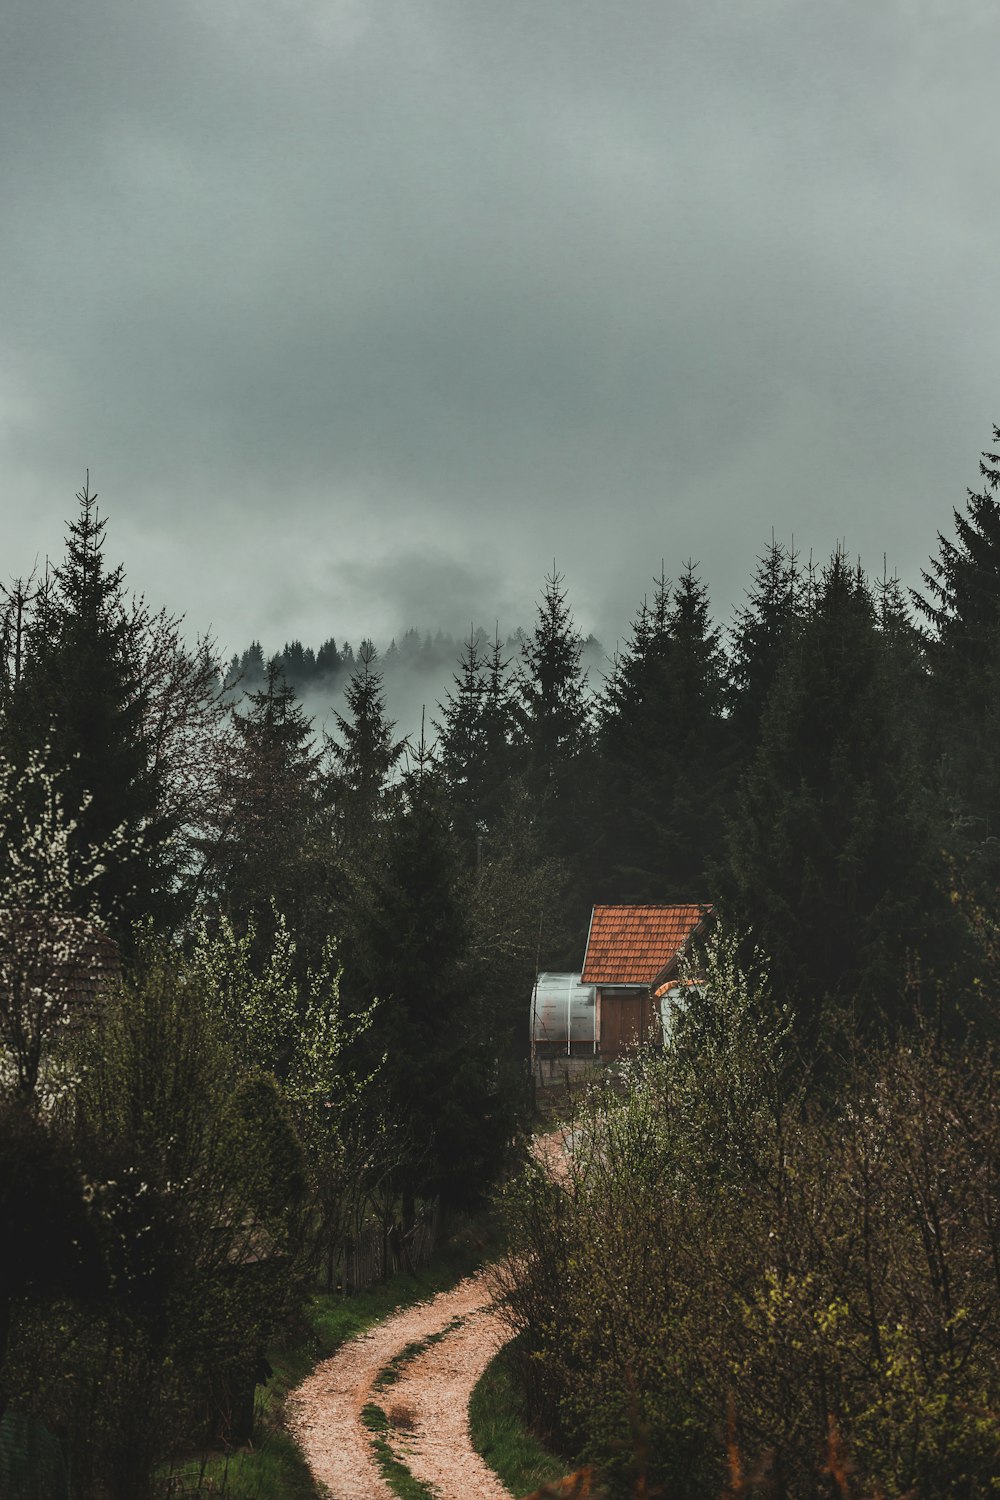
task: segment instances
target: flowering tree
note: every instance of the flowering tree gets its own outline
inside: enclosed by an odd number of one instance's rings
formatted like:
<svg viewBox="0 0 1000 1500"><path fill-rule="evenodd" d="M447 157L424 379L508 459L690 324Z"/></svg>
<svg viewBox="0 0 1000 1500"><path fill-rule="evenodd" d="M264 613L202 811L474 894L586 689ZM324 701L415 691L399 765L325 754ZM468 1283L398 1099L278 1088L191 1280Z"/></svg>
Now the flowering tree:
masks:
<svg viewBox="0 0 1000 1500"><path fill-rule="evenodd" d="M161 826L170 831L173 843L171 863L182 899L202 881L206 838L210 835L221 781L234 753L230 698L213 638L199 636L192 647L184 637L183 617L150 610L142 598L133 599L128 614L128 631L136 671L138 699L141 706L143 735L158 796L157 815Z"/></svg>
<svg viewBox="0 0 1000 1500"><path fill-rule="evenodd" d="M328 942L318 963L302 975L296 945L282 914L273 911L274 940L262 964L258 951L257 934L252 924L241 934L223 917L211 933L203 924L196 936L191 963L222 1026L237 1066L246 1073L261 1073L277 1079L309 1162L312 1183L316 1248L331 1241L350 1212L350 1201L362 1198L366 1188L365 1158L370 1154L371 1142L357 1139L355 1125L363 1113L375 1075L360 1075L348 1061L359 1038L371 1025L377 1001L356 1015L345 1015L340 996L340 971L333 942Z"/></svg>
<svg viewBox="0 0 1000 1500"><path fill-rule="evenodd" d="M0 756L0 1092L40 1103L66 1084L58 1063L58 1043L73 1019L75 1009L93 996L100 973L115 965L114 950L96 913L95 888L125 838L120 828L102 845L80 847L74 837L78 821L66 807L46 755L34 751L20 771Z"/></svg>

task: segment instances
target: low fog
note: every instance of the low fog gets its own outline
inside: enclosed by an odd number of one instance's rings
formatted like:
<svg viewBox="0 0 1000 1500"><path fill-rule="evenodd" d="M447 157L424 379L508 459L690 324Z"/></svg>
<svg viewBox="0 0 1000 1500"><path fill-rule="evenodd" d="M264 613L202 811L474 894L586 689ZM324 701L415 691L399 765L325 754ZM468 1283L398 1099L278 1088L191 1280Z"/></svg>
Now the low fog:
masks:
<svg viewBox="0 0 1000 1500"><path fill-rule="evenodd" d="M463 639L438 631L410 629L384 642L373 641L377 654L375 664L381 673L387 717L395 724L395 738L407 740L415 753L422 733L429 748L438 734L434 723L440 719L447 695L455 690L455 680L469 631ZM337 736L337 714L346 715L345 691L354 665L348 658L334 674L312 673L304 680L292 670L285 673L305 714L311 719L317 739ZM596 693L602 689L612 653L592 634L581 641L581 666L587 671L588 686ZM243 655L235 656L228 667L237 691L244 694L256 690L263 680ZM520 660L525 627L521 626L502 636L503 656L514 670ZM272 652L261 645L264 662L287 653L289 642ZM349 642L339 642L342 656ZM483 631L478 632L481 640L489 644ZM356 658L356 646L349 649Z"/></svg>

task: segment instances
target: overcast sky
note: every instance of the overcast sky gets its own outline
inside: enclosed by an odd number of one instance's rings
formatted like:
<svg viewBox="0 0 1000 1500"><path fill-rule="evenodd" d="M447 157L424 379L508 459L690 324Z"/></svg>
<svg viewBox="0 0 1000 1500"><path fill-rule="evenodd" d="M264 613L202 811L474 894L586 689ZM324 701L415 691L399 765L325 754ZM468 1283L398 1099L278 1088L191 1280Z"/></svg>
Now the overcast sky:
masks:
<svg viewBox="0 0 1000 1500"><path fill-rule="evenodd" d="M214 627L223 649L401 630L525 621L555 557L580 624L613 643L664 557L668 574L695 557L724 620L772 530L824 556L839 539L880 573L883 553L910 583L966 493L1000 414L1000 5L979 0L295 0L5 0L0 17L0 497L4 576L58 551L86 466L109 519L109 554L150 602L186 612L191 631Z"/></svg>

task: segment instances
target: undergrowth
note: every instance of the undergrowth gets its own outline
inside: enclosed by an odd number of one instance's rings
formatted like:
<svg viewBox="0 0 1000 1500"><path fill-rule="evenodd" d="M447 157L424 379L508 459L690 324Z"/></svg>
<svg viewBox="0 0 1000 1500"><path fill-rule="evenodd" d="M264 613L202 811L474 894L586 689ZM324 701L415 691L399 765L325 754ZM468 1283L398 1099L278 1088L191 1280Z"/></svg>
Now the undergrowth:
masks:
<svg viewBox="0 0 1000 1500"><path fill-rule="evenodd" d="M231 1500L324 1500L299 1449L284 1427L284 1406L289 1393L304 1380L318 1363L332 1356L344 1343L401 1309L431 1298L481 1267L487 1246L477 1227L444 1249L416 1275L403 1275L347 1298L334 1294L316 1294L303 1309L303 1324L281 1345L268 1352L273 1374L266 1387L258 1392L254 1442L246 1448L230 1454L214 1453L174 1465L160 1476L164 1495L215 1494ZM397 1490L403 1500L423 1500L427 1492L423 1489Z"/></svg>
<svg viewBox="0 0 1000 1500"><path fill-rule="evenodd" d="M876 1044L830 1022L830 1040L805 1057L790 1010L772 998L763 961L741 970L737 940L721 933L704 956L706 983L695 986L663 1052L639 1052L590 1096L560 1183L535 1165L505 1191L511 1250L496 1268L508 1328L525 1336L519 1372L534 1412L619 1500L660 1487L674 1500L715 1500L723 1493L770 1500L829 1500L831 1494L913 1500L985 1500L1000 1493L1000 1079L1000 1048L975 1032L949 1039L930 1024Z"/></svg>
<svg viewBox="0 0 1000 1500"><path fill-rule="evenodd" d="M514 1350L506 1344L487 1367L476 1386L470 1402L469 1417L472 1442L476 1450L518 1500L543 1485L559 1481L565 1473L567 1465L544 1446L533 1430L527 1400L517 1374Z"/></svg>

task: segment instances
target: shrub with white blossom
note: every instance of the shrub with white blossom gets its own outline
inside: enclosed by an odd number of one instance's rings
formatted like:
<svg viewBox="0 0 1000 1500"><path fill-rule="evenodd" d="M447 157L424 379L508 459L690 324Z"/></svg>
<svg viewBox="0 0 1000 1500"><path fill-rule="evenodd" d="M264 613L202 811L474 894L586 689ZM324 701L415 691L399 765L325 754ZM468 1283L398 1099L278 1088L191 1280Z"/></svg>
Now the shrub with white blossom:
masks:
<svg viewBox="0 0 1000 1500"><path fill-rule="evenodd" d="M0 756L0 1091L45 1104L64 1091L67 1079L59 1058L59 1043L73 1019L75 1006L92 992L108 946L94 900L94 887L125 838L120 829L102 848L79 848L74 836L80 809L75 814L65 806L56 775L42 754L32 753L21 770Z"/></svg>

